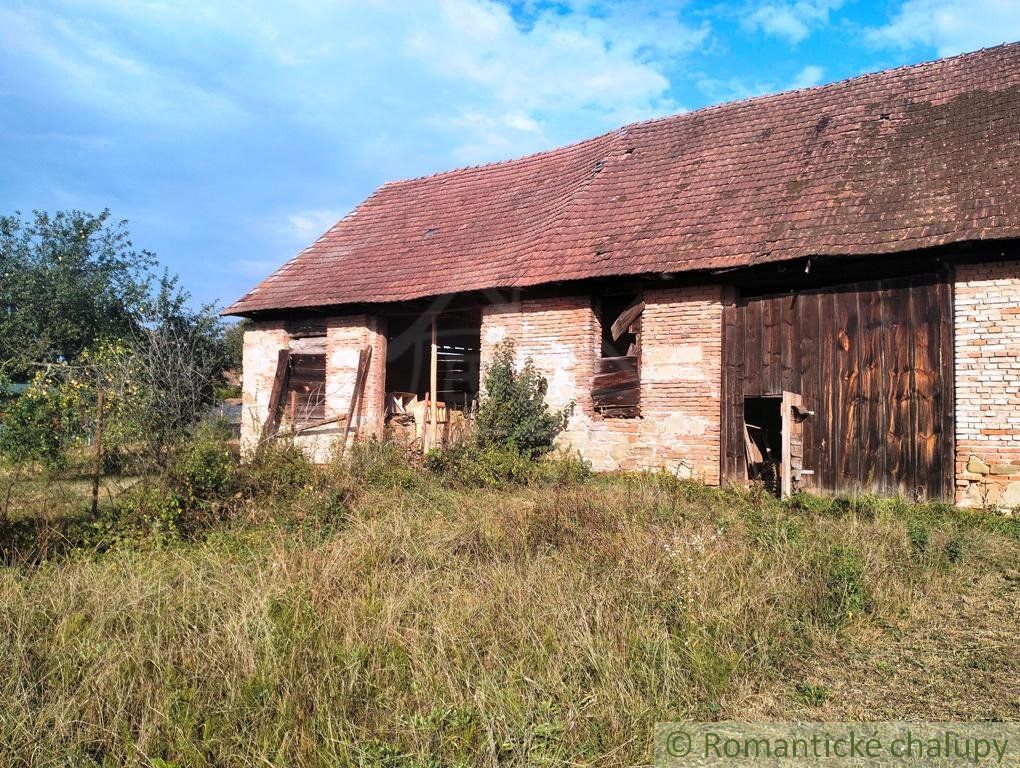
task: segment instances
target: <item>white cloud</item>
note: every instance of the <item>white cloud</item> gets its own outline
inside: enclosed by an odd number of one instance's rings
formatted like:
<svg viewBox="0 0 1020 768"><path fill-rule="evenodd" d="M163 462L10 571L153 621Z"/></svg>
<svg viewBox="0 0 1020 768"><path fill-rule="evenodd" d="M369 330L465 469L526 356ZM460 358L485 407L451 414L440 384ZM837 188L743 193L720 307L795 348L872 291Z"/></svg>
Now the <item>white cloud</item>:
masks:
<svg viewBox="0 0 1020 768"><path fill-rule="evenodd" d="M65 187L74 207L111 207L131 219L137 237L173 264L174 255L204 276L195 293L229 295L236 289L211 284L210 271L260 276L313 239L341 216L336 207L358 200L383 181L516 156L574 141L635 121L681 110L673 91L693 54L709 41L710 27L680 0L544 0L528 5L490 0L172 0L3 0L0 4L0 90L12 112L0 119L0 140L12 147L0 189L26 209L65 204L54 190ZM57 152L39 126L58 126L63 139ZM173 223L141 225L155 211Z"/></svg>
<svg viewBox="0 0 1020 768"><path fill-rule="evenodd" d="M843 0L798 0L794 2L763 2L754 7L743 20L743 26L750 31L760 30L767 34L783 38L792 43L798 43L808 37L814 27L822 26L828 23L831 12L841 7Z"/></svg>
<svg viewBox="0 0 1020 768"><path fill-rule="evenodd" d="M887 24L869 31L867 40L878 45L905 48L920 45L934 47L939 56L947 56L1020 39L1020 3L1015 0L907 0L898 7Z"/></svg>
<svg viewBox="0 0 1020 768"><path fill-rule="evenodd" d="M788 86L791 89L796 89L812 87L821 83L824 76L824 71L822 67L815 65L807 65L798 73Z"/></svg>
<svg viewBox="0 0 1020 768"><path fill-rule="evenodd" d="M715 103L721 103L752 98L772 93L815 86L821 83L824 77L824 69L816 65L807 65L798 72L791 81L786 83L771 81L751 81L741 78L731 78L725 80L703 77L697 81L698 88Z"/></svg>
<svg viewBox="0 0 1020 768"><path fill-rule="evenodd" d="M298 242L308 244L317 238L344 216L344 211L329 209L296 212L288 215L286 231Z"/></svg>
<svg viewBox="0 0 1020 768"><path fill-rule="evenodd" d="M190 132L214 122L225 131L264 130L264 116L275 112L281 124L299 122L336 141L385 155L363 157L365 163L399 166L428 150L433 159L445 150L450 160L478 162L540 149L636 120L677 110L665 72L705 42L710 31L707 22L689 23L682 18L683 3L652 4L607 0L574 3L570 14L541 3L516 18L508 6L493 0L379 0L359 4L306 0L296 3L184 0L172 3L119 0L96 0L85 14L74 0L51 0L37 4L16 0L0 13L0 45L12 48L35 66L49 70L64 87L63 96L122 121Z"/></svg>

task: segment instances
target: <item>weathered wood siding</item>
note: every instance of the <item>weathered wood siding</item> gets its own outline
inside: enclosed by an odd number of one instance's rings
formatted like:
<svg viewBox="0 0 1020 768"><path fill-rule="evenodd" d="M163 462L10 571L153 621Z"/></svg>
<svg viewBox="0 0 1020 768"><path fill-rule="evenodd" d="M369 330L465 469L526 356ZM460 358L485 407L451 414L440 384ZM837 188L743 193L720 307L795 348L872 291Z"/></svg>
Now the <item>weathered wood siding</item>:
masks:
<svg viewBox="0 0 1020 768"><path fill-rule="evenodd" d="M953 441L953 390L952 285L940 276L926 275L799 291L792 294L730 299L724 311L723 475L732 481L744 481L743 398L790 392L803 394L804 408L815 413L804 422L804 467L816 473L805 478L804 486L826 492L870 491L952 499L954 480Z"/></svg>

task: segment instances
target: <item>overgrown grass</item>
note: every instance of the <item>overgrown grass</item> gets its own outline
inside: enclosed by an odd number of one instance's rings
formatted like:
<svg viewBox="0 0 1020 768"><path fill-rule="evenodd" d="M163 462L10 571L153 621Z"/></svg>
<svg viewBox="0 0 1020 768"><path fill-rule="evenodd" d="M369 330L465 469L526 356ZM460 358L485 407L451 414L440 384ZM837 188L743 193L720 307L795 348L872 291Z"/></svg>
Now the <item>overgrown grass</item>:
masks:
<svg viewBox="0 0 1020 768"><path fill-rule="evenodd" d="M177 476L120 505L108 505L109 535L100 548L87 537L62 547L9 556L0 580L0 764L239 766L633 765L649 759L650 725L663 719L862 715L910 716L909 706L890 711L878 690L872 699L842 700L848 649L885 660L889 646L902 647L901 665L924 668L938 662L916 641L959 596L991 606L970 638L1000 685L958 697L948 682L930 718L1020 717L1020 702L1001 691L1020 690L1017 662L995 644L1013 639L1020 544L1007 526L943 506L876 500L831 501L800 497L782 505L762 492L713 489L665 474L593 477L571 460L524 470L512 487L491 487L483 471L408 464L389 446L365 443L345 462L316 469L285 447L268 451L249 466L223 466L200 445L175 464ZM168 497L176 500L176 513L153 514Z"/></svg>

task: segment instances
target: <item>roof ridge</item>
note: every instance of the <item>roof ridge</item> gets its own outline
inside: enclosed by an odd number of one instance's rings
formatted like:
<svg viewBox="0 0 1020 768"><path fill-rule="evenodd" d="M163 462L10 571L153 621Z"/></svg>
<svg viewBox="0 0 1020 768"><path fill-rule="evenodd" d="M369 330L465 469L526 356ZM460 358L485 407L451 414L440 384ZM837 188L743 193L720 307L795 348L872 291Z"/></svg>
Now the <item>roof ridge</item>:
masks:
<svg viewBox="0 0 1020 768"><path fill-rule="evenodd" d="M650 118L623 126L619 130L626 130L673 119L684 118L704 113L778 99L796 93L819 91L840 87L872 78L883 77L896 73L944 65L962 59L975 58L980 55L1005 48L1020 47L1020 41L1013 41L953 55L874 71L866 72L836 81L798 88L792 88L772 93L767 93L700 107L693 110Z"/></svg>
<svg viewBox="0 0 1020 768"><path fill-rule="evenodd" d="M386 181L378 188L391 187L476 170L491 168L532 159L570 149L617 134L625 135L629 130L666 121L688 118L692 116L785 97L795 93L821 91L895 73L943 65L963 59L974 58L992 51L1015 46L1020 47L1020 41L1013 41L953 55L859 74L833 82L757 95L649 118L625 124L605 132L553 147L518 156L482 163L460 166L411 177Z"/></svg>

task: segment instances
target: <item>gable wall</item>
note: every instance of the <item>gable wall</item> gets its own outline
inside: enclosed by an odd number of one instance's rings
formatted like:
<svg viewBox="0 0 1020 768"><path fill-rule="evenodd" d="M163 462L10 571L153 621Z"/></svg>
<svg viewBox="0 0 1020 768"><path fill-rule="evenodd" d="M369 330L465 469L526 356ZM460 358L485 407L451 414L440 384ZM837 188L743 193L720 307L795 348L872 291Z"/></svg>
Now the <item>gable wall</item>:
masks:
<svg viewBox="0 0 1020 768"><path fill-rule="evenodd" d="M956 457L957 501L971 506L996 505L1006 508L1020 508L1020 261L1001 261L992 263L959 265L956 270L955 297Z"/></svg>
<svg viewBox="0 0 1020 768"><path fill-rule="evenodd" d="M642 329L641 388L641 418L629 419L604 419L592 410L590 390L594 364L600 343L599 327L589 296L536 299L492 305L482 310L482 361L490 360L494 346L505 338L514 338L519 363L530 356L549 382L548 401L553 408L575 402L574 414L558 442L561 447L578 451L599 470L663 468L719 484L722 302L722 288L717 286L646 290Z"/></svg>

